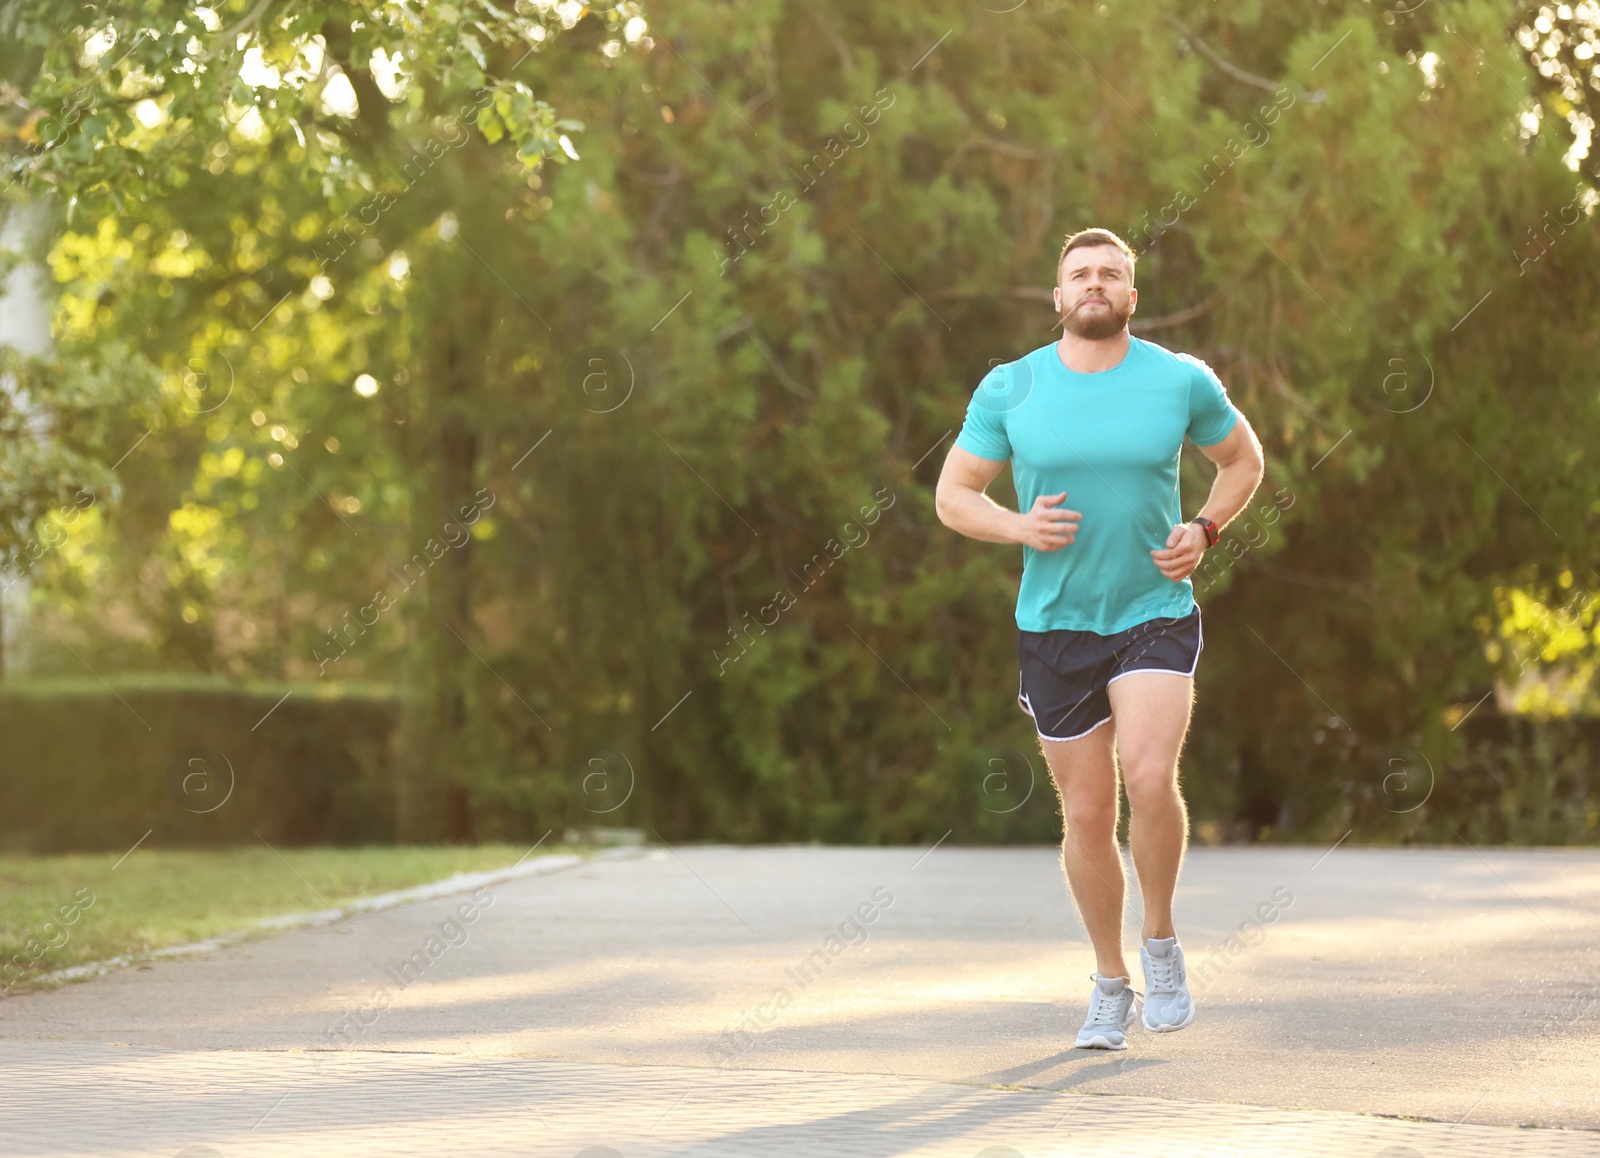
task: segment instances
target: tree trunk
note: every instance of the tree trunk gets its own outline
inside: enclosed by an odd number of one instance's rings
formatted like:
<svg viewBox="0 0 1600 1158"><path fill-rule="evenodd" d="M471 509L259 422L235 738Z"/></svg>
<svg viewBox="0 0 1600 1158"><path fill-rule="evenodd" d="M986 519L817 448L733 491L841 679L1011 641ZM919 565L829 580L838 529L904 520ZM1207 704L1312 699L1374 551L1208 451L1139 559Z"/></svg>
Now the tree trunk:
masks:
<svg viewBox="0 0 1600 1158"><path fill-rule="evenodd" d="M451 548L440 561L435 579L438 656L434 686L439 749L443 756L446 839L452 843L469 843L474 839L469 790L471 775L467 747L468 714L465 688L469 679L467 664L477 663L467 648L472 630L470 561L473 543L469 535L460 546ZM471 503L478 450L478 439L453 398L450 410L440 427L437 494L446 501L439 525L441 535L445 522L456 522L460 508Z"/></svg>
<svg viewBox="0 0 1600 1158"><path fill-rule="evenodd" d="M425 469L415 474L422 488L417 497L413 541L445 548L428 570L426 618L421 634L424 735L419 748L426 760L415 783L440 810L443 838L452 843L470 843L476 836L471 804L473 752L470 736L468 690L478 675L472 650L472 541L460 513L474 502L480 443L471 415L483 368L474 352L485 349L483 311L468 276L450 301L440 301L424 370L425 413L413 416L427 425L411 433L424 455Z"/></svg>

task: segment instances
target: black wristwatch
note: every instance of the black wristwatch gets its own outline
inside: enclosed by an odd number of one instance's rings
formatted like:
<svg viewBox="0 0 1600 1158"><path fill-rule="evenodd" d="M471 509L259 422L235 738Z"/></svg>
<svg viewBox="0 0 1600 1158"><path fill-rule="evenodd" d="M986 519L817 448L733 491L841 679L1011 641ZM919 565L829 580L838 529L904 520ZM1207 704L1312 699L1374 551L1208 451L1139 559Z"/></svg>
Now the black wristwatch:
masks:
<svg viewBox="0 0 1600 1158"><path fill-rule="evenodd" d="M1215 546L1220 537L1220 533L1213 521L1203 516L1197 516L1190 521L1200 526L1205 535L1207 548Z"/></svg>

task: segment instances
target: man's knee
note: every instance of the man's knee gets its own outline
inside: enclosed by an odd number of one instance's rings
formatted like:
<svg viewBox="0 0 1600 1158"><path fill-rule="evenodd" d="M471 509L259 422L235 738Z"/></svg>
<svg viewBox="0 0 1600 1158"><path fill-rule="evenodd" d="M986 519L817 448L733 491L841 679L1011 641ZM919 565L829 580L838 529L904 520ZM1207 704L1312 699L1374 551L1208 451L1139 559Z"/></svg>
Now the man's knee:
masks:
<svg viewBox="0 0 1600 1158"><path fill-rule="evenodd" d="M1175 770L1169 767L1154 766L1149 768L1124 768L1124 784L1131 812L1135 814L1168 808L1181 803L1181 798L1177 787Z"/></svg>
<svg viewBox="0 0 1600 1158"><path fill-rule="evenodd" d="M1113 838L1117 822L1117 810L1115 798L1086 798L1068 798L1065 809L1066 823L1069 837L1075 834L1077 839L1098 840Z"/></svg>

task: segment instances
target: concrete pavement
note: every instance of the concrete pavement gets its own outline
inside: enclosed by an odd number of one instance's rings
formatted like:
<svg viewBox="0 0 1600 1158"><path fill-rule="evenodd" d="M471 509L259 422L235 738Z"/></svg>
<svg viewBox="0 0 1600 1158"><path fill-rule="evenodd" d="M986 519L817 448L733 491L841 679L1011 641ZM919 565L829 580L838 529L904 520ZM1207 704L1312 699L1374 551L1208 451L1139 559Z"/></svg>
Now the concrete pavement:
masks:
<svg viewBox="0 0 1600 1158"><path fill-rule="evenodd" d="M1138 1140L1161 1130L1163 1154L1416 1153L1600 1153L1596 1000L1600 995L1600 854L1589 850L1194 849L1179 894L1180 925L1201 1010L1192 1028L1164 1036L1134 1030L1125 1054L1070 1050L1094 965L1049 848L969 849L699 848L664 849L310 929L0 1003L0 1069L15 1098L0 1109L0 1153L172 1154L193 1142L230 1154L300 1151L576 1154L583 1146L609 1146L624 1156L689 1153L934 1154L1077 1153L1085 1138ZM40 1142L38 1116L71 1104L73 1130ZM277 1089L294 1094L252 1129ZM1433 1119L1397 1123L1356 1114Z"/></svg>
<svg viewBox="0 0 1600 1158"><path fill-rule="evenodd" d="M1043 1158L1060 1155L1159 1155L1163 1158L1357 1158L1576 1158L1600 1152L1592 1134L1412 1122L1394 1119L1175 1100L998 1089L875 1075L620 1066L510 1058L351 1052L315 1060L304 1054L117 1049L94 1045L0 1043L0 1064L10 1071L0 1109L0 1152L10 1155L155 1155L212 1158L360 1156L627 1158L851 1158L896 1155L959 1158Z"/></svg>

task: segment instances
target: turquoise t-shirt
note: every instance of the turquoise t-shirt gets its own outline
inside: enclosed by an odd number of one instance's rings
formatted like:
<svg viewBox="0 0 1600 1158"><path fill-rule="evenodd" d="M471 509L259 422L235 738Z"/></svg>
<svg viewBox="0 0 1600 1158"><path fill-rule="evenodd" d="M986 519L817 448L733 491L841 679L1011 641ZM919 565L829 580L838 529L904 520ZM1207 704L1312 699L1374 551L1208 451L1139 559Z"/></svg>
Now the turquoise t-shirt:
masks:
<svg viewBox="0 0 1600 1158"><path fill-rule="evenodd" d="M1024 546L1024 566L1016 611L1017 626L1024 631L1085 630L1108 636L1155 618L1188 615L1194 604L1192 582L1165 578L1148 552L1164 547L1171 528L1182 520L1178 475L1180 450L1186 436L1202 447L1219 442L1231 432L1239 415L1214 371L1202 361L1133 336L1126 357L1115 368L1095 373L1078 373L1062 364L1054 342L990 371L974 393L955 445L985 459L1010 462L1021 511L1029 511L1038 495L1067 492L1061 507L1083 513L1076 540L1058 550L1043 552Z"/></svg>

